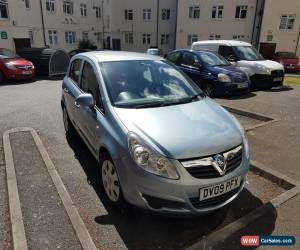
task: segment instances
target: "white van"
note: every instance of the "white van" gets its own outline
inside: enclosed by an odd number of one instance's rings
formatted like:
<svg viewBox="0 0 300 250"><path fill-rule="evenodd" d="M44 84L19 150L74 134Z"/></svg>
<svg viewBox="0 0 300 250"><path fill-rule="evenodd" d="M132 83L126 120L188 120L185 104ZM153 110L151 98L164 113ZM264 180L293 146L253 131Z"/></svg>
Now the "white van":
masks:
<svg viewBox="0 0 300 250"><path fill-rule="evenodd" d="M249 43L233 40L209 40L205 41L200 41L192 43L192 50L211 50L218 53L224 57L229 61L236 64L249 75L251 82L251 88L258 88L269 89L276 86L281 86L283 82L284 78L284 70L283 66L279 63L274 61L269 60L265 60L255 48Z"/></svg>

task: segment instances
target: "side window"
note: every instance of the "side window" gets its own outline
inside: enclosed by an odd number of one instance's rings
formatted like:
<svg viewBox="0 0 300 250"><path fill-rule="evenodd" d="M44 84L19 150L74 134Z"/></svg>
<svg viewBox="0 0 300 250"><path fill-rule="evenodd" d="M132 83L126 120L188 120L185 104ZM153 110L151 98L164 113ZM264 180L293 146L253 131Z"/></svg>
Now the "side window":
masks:
<svg viewBox="0 0 300 250"><path fill-rule="evenodd" d="M78 87L79 85L79 79L81 64L82 60L81 59L77 59L73 61L71 66L69 76L77 85Z"/></svg>
<svg viewBox="0 0 300 250"><path fill-rule="evenodd" d="M227 59L231 57L235 57L234 58L236 57L234 51L232 47L228 46L222 46L222 44L219 48L219 54L220 54Z"/></svg>
<svg viewBox="0 0 300 250"><path fill-rule="evenodd" d="M182 59L182 64L190 66L194 66L197 61L198 63L198 60L196 56L191 53L184 53Z"/></svg>
<svg viewBox="0 0 300 250"><path fill-rule="evenodd" d="M83 67L81 81L81 89L85 92L93 95L97 107L102 108L102 104L99 90L99 86L97 78L93 68L90 63L86 62L85 63Z"/></svg>
<svg viewBox="0 0 300 250"><path fill-rule="evenodd" d="M180 57L180 52L172 52L174 53L170 53L167 57L167 59L173 63L175 63L175 65L178 61Z"/></svg>

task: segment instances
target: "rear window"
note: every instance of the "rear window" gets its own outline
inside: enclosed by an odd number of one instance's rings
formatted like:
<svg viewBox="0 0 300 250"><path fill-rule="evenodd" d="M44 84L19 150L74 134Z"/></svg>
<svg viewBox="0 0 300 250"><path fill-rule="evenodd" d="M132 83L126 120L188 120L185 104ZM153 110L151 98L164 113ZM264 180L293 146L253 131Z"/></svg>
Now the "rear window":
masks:
<svg viewBox="0 0 300 250"><path fill-rule="evenodd" d="M288 59L298 59L298 58L295 53L291 52L278 52L276 53L278 57Z"/></svg>

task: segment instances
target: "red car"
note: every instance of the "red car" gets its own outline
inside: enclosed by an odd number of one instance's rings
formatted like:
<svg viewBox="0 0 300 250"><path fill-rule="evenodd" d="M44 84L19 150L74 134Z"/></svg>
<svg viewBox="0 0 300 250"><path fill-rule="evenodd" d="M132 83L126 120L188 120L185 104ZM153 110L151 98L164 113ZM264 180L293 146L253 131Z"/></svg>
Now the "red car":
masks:
<svg viewBox="0 0 300 250"><path fill-rule="evenodd" d="M5 81L5 79L13 80L24 79L31 79L35 77L35 68L32 62L29 61L23 58L22 58L15 53L9 50L0 48L0 83Z"/></svg>
<svg viewBox="0 0 300 250"><path fill-rule="evenodd" d="M300 72L300 61L296 54L293 52L276 52L273 59L283 65L286 72L291 72L295 73Z"/></svg>

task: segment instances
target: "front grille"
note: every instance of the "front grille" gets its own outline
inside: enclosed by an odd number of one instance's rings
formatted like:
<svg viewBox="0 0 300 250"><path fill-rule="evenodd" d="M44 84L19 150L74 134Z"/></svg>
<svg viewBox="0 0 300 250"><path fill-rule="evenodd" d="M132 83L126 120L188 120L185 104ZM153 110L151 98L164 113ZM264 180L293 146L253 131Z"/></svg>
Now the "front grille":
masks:
<svg viewBox="0 0 300 250"><path fill-rule="evenodd" d="M284 75L284 71L282 70L273 70L275 71L271 71L271 76L274 77L283 77Z"/></svg>
<svg viewBox="0 0 300 250"><path fill-rule="evenodd" d="M26 70L30 70L34 67L27 65L29 66L25 65L23 66L15 66L19 69Z"/></svg>
<svg viewBox="0 0 300 250"><path fill-rule="evenodd" d="M211 198L206 200L200 201L199 198L200 197L190 198L190 201L194 207L198 209L202 209L206 208L213 207L217 206L225 202L231 198L233 196L239 192L240 188L235 188L237 189L232 190L229 192L216 197Z"/></svg>
<svg viewBox="0 0 300 250"><path fill-rule="evenodd" d="M202 179L217 178L222 176L216 169L212 164L209 164L210 161L213 161L213 156L203 158L194 160L187 160L181 161L181 162L189 174L194 177L200 179ZM225 175L233 171L241 164L242 160L242 146L239 146L231 150L221 153L224 157L227 162ZM233 153L230 152L235 152ZM204 162L209 162L207 163Z"/></svg>

